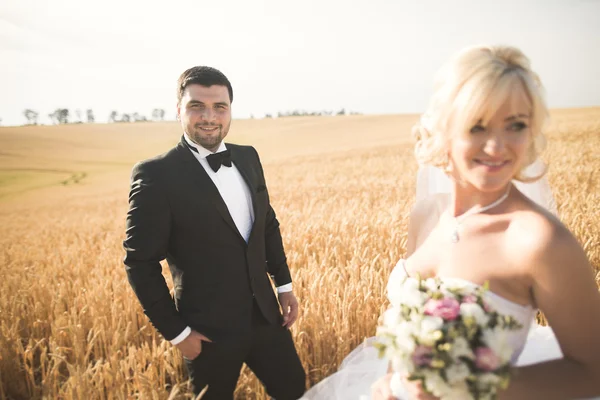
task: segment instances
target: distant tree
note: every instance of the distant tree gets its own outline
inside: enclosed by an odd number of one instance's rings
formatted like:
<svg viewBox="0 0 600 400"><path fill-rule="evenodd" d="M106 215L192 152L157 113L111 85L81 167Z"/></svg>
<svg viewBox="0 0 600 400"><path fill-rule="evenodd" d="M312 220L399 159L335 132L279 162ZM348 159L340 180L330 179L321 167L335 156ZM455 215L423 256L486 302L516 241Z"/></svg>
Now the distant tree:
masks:
<svg viewBox="0 0 600 400"><path fill-rule="evenodd" d="M59 123L62 124L68 124L69 122L69 110L67 109L59 109Z"/></svg>
<svg viewBox="0 0 600 400"><path fill-rule="evenodd" d="M346 112L344 108L341 109L341 110L336 113L336 115L346 115Z"/></svg>
<svg viewBox="0 0 600 400"><path fill-rule="evenodd" d="M108 122L113 122L111 123L117 122L117 118L118 114L116 110L115 112L113 109L109 115Z"/></svg>
<svg viewBox="0 0 600 400"><path fill-rule="evenodd" d="M329 111L325 110L321 111L313 111L303 110L293 109L295 110L280 112L276 113L278 118L287 117L291 117L310 116L314 117L332 115L334 111ZM345 115L347 112L343 109L336 114L338 115ZM270 114L265 114L265 118L270 118L273 116Z"/></svg>
<svg viewBox="0 0 600 400"><path fill-rule="evenodd" d="M26 109L25 111L24 109L24 115L29 125L37 125L38 121L39 113L36 111L30 109Z"/></svg>
<svg viewBox="0 0 600 400"><path fill-rule="evenodd" d="M131 117L133 120L133 122L143 122L147 121L147 118L143 115L139 114L138 112L134 112L131 116Z"/></svg>
<svg viewBox="0 0 600 400"><path fill-rule="evenodd" d="M131 120L131 116L129 114L124 113L121 117L120 122L130 122Z"/></svg>
<svg viewBox="0 0 600 400"><path fill-rule="evenodd" d="M156 108L152 110L152 119L155 121L163 121L166 113L164 109L163 109Z"/></svg>
<svg viewBox="0 0 600 400"><path fill-rule="evenodd" d="M69 110L67 109L58 108L52 113L48 115L52 122L56 124L68 124L69 122Z"/></svg>
<svg viewBox="0 0 600 400"><path fill-rule="evenodd" d="M87 123L94 123L95 121L94 114L92 109L88 109L86 110L87 118Z"/></svg>

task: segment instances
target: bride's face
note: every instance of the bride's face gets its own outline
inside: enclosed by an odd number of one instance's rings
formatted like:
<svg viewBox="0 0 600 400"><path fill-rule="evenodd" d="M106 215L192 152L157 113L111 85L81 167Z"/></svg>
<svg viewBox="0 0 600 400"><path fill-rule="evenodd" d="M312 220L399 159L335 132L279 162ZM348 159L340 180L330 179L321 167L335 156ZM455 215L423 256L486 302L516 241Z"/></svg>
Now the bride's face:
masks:
<svg viewBox="0 0 600 400"><path fill-rule="evenodd" d="M502 190L518 173L522 168L531 140L532 134L529 127L531 111L530 103L522 89L512 93L493 115L489 121L484 122L480 120L474 123L465 130L456 131L452 133L449 153L452 173L455 178L481 191L488 192Z"/></svg>

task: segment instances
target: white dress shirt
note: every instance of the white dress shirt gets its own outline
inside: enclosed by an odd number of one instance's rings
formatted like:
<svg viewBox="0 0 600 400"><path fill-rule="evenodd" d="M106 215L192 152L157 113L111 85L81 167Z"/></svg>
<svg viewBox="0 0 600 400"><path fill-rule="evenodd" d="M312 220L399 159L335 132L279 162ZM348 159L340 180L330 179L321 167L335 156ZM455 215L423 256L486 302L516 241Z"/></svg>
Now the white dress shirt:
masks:
<svg viewBox="0 0 600 400"><path fill-rule="evenodd" d="M231 167L221 166L216 173L214 172L205 158L209 155L214 153L209 150L192 142L187 133L184 133L184 138L189 145L197 150L197 152L189 150L199 162L215 185L224 201L233 220L239 232L246 242L248 242L254 221L254 212L250 190L239 171L233 162ZM183 332L171 341L172 344L177 344L184 340L191 332L191 327L186 327ZM282 293L292 291L292 283L277 287L278 293ZM217 151L220 152L227 150L225 145L222 141Z"/></svg>

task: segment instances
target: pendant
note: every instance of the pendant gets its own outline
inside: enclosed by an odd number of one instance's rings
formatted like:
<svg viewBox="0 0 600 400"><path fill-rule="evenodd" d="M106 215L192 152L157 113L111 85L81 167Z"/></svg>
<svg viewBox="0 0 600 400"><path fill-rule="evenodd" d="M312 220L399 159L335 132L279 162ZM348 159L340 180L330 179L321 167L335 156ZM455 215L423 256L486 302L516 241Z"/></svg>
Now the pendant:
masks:
<svg viewBox="0 0 600 400"><path fill-rule="evenodd" d="M455 229L452 234L451 239L453 243L458 243L460 239L458 232L458 229Z"/></svg>

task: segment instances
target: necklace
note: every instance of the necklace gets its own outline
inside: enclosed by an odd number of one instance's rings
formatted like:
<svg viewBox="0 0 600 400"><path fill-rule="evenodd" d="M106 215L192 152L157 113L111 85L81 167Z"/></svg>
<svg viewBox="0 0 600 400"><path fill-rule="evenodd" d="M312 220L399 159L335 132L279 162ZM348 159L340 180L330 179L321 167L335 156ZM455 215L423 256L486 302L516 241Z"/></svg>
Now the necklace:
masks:
<svg viewBox="0 0 600 400"><path fill-rule="evenodd" d="M510 184L505 194L498 199L492 203L479 209L469 211L458 217L453 217L455 225L452 234L451 239L453 243L458 243L460 239L459 233L459 229L462 222L468 217L472 215L484 212L493 208L499 205L508 198L510 191Z"/></svg>

